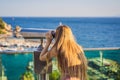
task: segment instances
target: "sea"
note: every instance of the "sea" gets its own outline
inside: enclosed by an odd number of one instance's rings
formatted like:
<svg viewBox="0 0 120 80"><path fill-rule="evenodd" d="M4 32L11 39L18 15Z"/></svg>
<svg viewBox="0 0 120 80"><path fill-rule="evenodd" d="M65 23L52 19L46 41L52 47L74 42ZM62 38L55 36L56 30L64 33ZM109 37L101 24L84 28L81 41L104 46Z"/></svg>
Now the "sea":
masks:
<svg viewBox="0 0 120 80"><path fill-rule="evenodd" d="M22 28L37 28L44 29L42 28L47 29L56 29L58 27L59 23L61 23L67 25L71 28L76 39L78 43L82 46L86 48L90 48L107 47L120 47L120 18L108 18L110 17L106 18L104 17L100 18L102 17L97 18L97 17L92 18L86 17L2 17L2 19L13 27L14 30L15 26L20 26Z"/></svg>
<svg viewBox="0 0 120 80"><path fill-rule="evenodd" d="M120 47L120 17L2 17L3 20L7 23L11 25L13 29L17 26L19 26L23 29L24 28L31 28L48 29L56 29L59 25L61 23L65 25L68 25L71 29L75 37L75 38L79 45L80 45L84 48L98 48L115 47ZM8 78L8 80L19 80L19 76L26 70L26 67L30 61L33 61L33 54L18 54L14 55L2 54L2 65L4 66L5 70L5 74ZM104 57L115 60L116 61L119 63L120 63L120 50L116 51L104 51ZM98 51L94 51L92 52L86 52L87 59L88 58L95 57L99 57ZM115 53L117 54L114 54Z"/></svg>

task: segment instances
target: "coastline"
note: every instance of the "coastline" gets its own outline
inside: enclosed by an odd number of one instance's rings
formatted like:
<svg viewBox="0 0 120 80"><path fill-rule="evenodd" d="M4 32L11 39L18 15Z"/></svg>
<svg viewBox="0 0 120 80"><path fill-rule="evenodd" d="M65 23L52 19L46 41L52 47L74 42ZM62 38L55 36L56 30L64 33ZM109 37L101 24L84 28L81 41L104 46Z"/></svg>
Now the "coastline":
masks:
<svg viewBox="0 0 120 80"><path fill-rule="evenodd" d="M24 38L20 38L6 37L8 38L4 38L0 39L0 53L12 53L10 54L15 53L27 53L31 52L36 51L38 47L40 44L40 40L37 41L33 40L25 40Z"/></svg>

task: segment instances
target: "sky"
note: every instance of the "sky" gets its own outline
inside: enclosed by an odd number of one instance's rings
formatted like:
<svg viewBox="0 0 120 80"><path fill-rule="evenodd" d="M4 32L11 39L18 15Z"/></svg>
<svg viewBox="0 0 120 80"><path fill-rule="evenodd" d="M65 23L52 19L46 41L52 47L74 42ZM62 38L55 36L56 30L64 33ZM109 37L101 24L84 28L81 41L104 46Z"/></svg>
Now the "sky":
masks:
<svg viewBox="0 0 120 80"><path fill-rule="evenodd" d="M120 17L120 0L0 0L0 16L17 16L30 17L28 16L35 17Z"/></svg>

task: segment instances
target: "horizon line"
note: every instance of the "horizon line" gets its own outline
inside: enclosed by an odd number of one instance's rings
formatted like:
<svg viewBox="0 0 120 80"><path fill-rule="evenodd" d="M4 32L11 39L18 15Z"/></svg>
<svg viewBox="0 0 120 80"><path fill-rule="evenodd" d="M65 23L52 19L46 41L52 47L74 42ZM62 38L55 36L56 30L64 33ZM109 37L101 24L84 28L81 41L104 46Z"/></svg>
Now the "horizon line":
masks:
<svg viewBox="0 0 120 80"><path fill-rule="evenodd" d="M80 17L87 18L120 18L120 16L0 16L1 18L4 17L27 17L25 18L30 17L39 17L48 18L46 17L50 18L49 17L57 18L61 17L59 18L80 18L78 17L82 18Z"/></svg>

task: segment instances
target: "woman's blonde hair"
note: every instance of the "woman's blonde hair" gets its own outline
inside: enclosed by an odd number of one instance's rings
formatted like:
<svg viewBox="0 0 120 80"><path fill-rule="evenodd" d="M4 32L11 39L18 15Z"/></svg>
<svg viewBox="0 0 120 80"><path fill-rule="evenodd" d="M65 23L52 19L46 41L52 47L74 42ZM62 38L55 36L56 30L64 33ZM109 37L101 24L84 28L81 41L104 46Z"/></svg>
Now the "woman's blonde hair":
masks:
<svg viewBox="0 0 120 80"><path fill-rule="evenodd" d="M59 26L56 30L55 41L54 47L55 45L57 52L56 50L57 54L58 64L59 70L60 70L62 74L71 76L72 77L77 77L81 79L79 80L86 80L87 76L86 77L87 67L87 61L82 48L80 45L78 45L74 38L73 34L71 30L68 26L64 25Z"/></svg>

